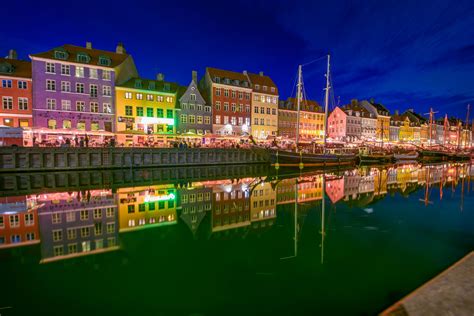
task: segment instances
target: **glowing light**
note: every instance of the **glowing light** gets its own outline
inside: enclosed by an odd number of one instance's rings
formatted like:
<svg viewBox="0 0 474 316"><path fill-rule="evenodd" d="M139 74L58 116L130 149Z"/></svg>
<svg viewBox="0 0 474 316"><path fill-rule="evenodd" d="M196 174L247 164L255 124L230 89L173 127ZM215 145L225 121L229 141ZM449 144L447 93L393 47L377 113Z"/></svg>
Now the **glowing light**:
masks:
<svg viewBox="0 0 474 316"><path fill-rule="evenodd" d="M169 200L173 200L175 199L175 195L172 193L171 193L167 195L152 196L146 195L144 201L147 202L164 201Z"/></svg>

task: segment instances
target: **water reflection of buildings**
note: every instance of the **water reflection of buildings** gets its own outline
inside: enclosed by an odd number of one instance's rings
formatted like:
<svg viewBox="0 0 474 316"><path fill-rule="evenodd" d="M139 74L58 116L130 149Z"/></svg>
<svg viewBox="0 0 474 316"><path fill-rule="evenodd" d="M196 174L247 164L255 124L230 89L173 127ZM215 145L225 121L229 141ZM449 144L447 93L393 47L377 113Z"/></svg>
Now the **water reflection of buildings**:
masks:
<svg viewBox="0 0 474 316"><path fill-rule="evenodd" d="M181 188L177 189L178 197L178 205L181 209L180 218L186 224L193 234L195 236L200 225L207 213L212 210L212 202L211 198L212 194L212 186L207 186L200 182L196 182Z"/></svg>
<svg viewBox="0 0 474 316"><path fill-rule="evenodd" d="M297 196L298 202L301 203L314 201L322 199L323 174L319 174L315 175L308 175L297 178L288 179L284 179L278 182L276 191L277 197L276 197L278 205L291 203L295 203L295 191L296 189L298 194ZM295 180L297 184L297 187L295 187Z"/></svg>
<svg viewBox="0 0 474 316"><path fill-rule="evenodd" d="M40 206L38 211L41 240L42 263L91 254L95 254L118 249L118 215L114 195L111 190L92 190L88 191L49 193L28 197Z"/></svg>
<svg viewBox="0 0 474 316"><path fill-rule="evenodd" d="M173 184L166 184L164 185L158 185L124 188L118 189L117 194L117 199L119 212L120 226L120 232L127 232L145 228L149 228L173 224L177 224L176 212L177 208L176 197L176 190Z"/></svg>
<svg viewBox="0 0 474 316"><path fill-rule="evenodd" d="M34 200L29 199L25 196L19 196L15 197L0 198L0 249L2 248L22 246L35 244L40 242L38 223L37 206Z"/></svg>
<svg viewBox="0 0 474 316"><path fill-rule="evenodd" d="M253 229L267 228L273 225L276 217L276 192L271 183L262 181L251 188L250 205L251 220Z"/></svg>

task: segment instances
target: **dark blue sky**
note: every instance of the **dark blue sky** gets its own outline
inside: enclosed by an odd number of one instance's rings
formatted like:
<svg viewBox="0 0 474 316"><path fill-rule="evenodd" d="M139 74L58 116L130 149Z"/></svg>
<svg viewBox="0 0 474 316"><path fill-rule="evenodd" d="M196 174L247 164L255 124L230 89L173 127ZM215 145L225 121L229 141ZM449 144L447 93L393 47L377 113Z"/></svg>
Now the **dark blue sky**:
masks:
<svg viewBox="0 0 474 316"><path fill-rule="evenodd" d="M26 58L28 53L40 52L65 43L83 45L90 40L95 48L113 50L120 40L133 56L141 76L153 78L158 71L164 73L167 80L188 84L193 68L202 76L206 66L210 66L239 71L246 70L254 72L263 71L271 76L280 88L281 99L292 94L298 64L307 62L330 51L332 55L334 92L342 104L353 98L372 98L388 106L390 110L414 108L423 113L431 106L441 113L456 114L464 119L467 103L474 103L474 1L256 1L149 1L104 1L84 2L11 1L2 4L2 19L0 31L0 50L4 56L9 48L16 48L21 58ZM320 61L303 68L307 96L322 102L324 83L325 61Z"/></svg>

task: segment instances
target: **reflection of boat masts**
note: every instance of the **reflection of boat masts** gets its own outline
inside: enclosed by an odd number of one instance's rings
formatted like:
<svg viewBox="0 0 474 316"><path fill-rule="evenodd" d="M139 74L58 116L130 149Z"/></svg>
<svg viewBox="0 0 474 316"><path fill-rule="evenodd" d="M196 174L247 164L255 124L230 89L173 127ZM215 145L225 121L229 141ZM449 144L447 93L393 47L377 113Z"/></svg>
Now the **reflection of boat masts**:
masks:
<svg viewBox="0 0 474 316"><path fill-rule="evenodd" d="M433 202L431 201L429 201L429 192L430 174L430 167L427 167L427 173L425 187L425 196L424 200L422 199L419 200L423 202L424 202L426 207L429 204L433 204Z"/></svg>
<svg viewBox="0 0 474 316"><path fill-rule="evenodd" d="M322 182L322 194L321 221L321 232L320 230L321 236L321 246L320 244L321 250L321 264L325 263L324 262L324 248L325 228L325 178L323 175Z"/></svg>

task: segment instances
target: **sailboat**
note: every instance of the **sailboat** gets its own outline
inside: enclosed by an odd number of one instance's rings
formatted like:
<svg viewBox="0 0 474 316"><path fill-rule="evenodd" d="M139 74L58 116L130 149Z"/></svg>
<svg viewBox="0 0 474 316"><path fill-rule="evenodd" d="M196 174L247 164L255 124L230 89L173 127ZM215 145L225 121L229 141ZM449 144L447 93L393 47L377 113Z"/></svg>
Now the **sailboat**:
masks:
<svg viewBox="0 0 474 316"><path fill-rule="evenodd" d="M271 161L273 166L298 166L302 168L305 166L320 166L343 165L347 165L354 164L356 160L356 156L352 154L345 154L329 153L326 151L327 129L328 108L330 84L330 56L328 53L327 58L326 89L325 90L325 122L324 127L325 129L323 137L324 141L323 152L322 154L304 152L298 149L300 129L300 110L302 95L302 65L299 65L298 70L297 97L297 103L296 142L296 150L294 151L277 149L270 152Z"/></svg>

